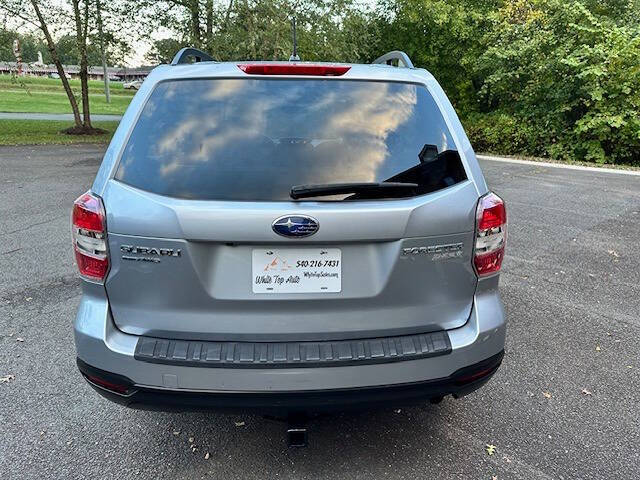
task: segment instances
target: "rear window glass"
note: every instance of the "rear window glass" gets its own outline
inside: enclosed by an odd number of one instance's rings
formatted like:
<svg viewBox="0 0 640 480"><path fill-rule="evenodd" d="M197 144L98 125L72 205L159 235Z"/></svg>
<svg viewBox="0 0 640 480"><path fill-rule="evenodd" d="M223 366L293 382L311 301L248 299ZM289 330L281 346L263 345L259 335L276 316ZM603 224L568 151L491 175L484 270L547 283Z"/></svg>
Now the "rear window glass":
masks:
<svg viewBox="0 0 640 480"><path fill-rule="evenodd" d="M419 195L452 185L466 178L451 135L437 106L426 88L414 84L326 79L199 79L168 81L158 84L144 107L123 152L115 177L119 181L153 193L188 199L289 201L292 186L343 183L398 182L418 184L416 189L387 190L396 198ZM318 196L317 200L362 199L362 194L334 196ZM386 190L375 194L377 198L385 198Z"/></svg>

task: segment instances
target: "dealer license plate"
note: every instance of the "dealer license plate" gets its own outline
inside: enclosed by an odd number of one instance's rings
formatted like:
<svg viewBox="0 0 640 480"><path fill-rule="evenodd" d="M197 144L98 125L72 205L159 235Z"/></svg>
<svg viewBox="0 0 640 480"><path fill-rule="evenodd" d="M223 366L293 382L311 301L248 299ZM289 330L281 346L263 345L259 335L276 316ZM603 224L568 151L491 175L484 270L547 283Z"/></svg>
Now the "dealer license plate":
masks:
<svg viewBox="0 0 640 480"><path fill-rule="evenodd" d="M341 277L342 269L341 250L336 248L288 248L286 249L253 249L252 254L252 293L334 293L341 291Z"/></svg>

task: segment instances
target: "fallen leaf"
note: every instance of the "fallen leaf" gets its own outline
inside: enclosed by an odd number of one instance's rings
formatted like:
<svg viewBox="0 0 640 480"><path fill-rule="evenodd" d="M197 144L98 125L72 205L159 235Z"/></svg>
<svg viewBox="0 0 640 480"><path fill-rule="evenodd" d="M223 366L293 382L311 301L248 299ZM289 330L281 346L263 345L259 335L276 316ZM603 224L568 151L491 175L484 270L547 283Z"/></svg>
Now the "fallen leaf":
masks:
<svg viewBox="0 0 640 480"><path fill-rule="evenodd" d="M552 398L552 394L549 392L545 391L543 392L542 392L544 397L548 399Z"/></svg>
<svg viewBox="0 0 640 480"><path fill-rule="evenodd" d="M612 250L608 250L608 253L614 257L615 258L619 258L619 254L616 251Z"/></svg>
<svg viewBox="0 0 640 480"><path fill-rule="evenodd" d="M489 444L487 444L486 447L486 451L489 456L494 455L496 451L496 446Z"/></svg>
<svg viewBox="0 0 640 480"><path fill-rule="evenodd" d="M592 392L588 390L585 388L583 388L582 391L583 394L586 395L592 395Z"/></svg>
<svg viewBox="0 0 640 480"><path fill-rule="evenodd" d="M207 452L204 457L206 461L207 460L211 457L210 456L209 452Z"/></svg>
<svg viewBox="0 0 640 480"><path fill-rule="evenodd" d="M600 352L601 350L600 346L596 346L595 350L596 352Z"/></svg>
<svg viewBox="0 0 640 480"><path fill-rule="evenodd" d="M1 377L0 378L0 383L8 383L14 380L15 378L15 376L11 374L8 374Z"/></svg>
<svg viewBox="0 0 640 480"><path fill-rule="evenodd" d="M241 422L235 422L235 426L238 427L245 426L245 422L243 421L239 421Z"/></svg>
<svg viewBox="0 0 640 480"><path fill-rule="evenodd" d="M173 435L177 436L178 435L180 434L180 431L173 431Z"/></svg>

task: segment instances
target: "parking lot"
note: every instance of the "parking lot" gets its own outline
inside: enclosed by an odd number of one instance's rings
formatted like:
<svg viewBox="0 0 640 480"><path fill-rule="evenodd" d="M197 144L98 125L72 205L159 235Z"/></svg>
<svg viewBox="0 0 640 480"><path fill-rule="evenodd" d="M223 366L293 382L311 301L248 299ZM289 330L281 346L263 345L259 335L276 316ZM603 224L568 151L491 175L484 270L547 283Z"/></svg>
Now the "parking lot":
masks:
<svg viewBox="0 0 640 480"><path fill-rule="evenodd" d="M7 380L0 384L0 479L73 478L238 478L341 478L580 479L640 479L640 176L488 161L481 162L490 187L506 200L509 214L509 239L500 287L509 321L505 362L487 387L462 400L445 399L440 405L318 418L311 423L308 449L288 450L282 424L255 416L224 416L211 413L171 414L128 410L103 400L87 386L76 371L72 324L81 292L70 247L69 214L73 200L90 187L105 147L88 146L0 147L0 377Z"/></svg>

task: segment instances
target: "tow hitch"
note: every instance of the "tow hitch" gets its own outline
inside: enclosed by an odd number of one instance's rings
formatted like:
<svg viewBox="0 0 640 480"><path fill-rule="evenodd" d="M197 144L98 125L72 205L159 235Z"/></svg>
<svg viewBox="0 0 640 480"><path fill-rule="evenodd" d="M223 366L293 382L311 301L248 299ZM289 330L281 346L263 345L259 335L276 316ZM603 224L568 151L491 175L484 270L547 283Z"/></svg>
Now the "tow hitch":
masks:
<svg viewBox="0 0 640 480"><path fill-rule="evenodd" d="M290 425L287 430L287 443L289 447L306 447L308 443L308 433L306 427L294 427Z"/></svg>
<svg viewBox="0 0 640 480"><path fill-rule="evenodd" d="M301 414L290 414L287 416L278 416L264 415L263 418L280 423L285 423L287 427L286 431L287 445L292 448L308 447L308 432L307 427L309 419L307 415Z"/></svg>
<svg viewBox="0 0 640 480"><path fill-rule="evenodd" d="M287 443L289 447L297 448L306 447L308 444L308 433L307 431L308 419L307 415L299 413L289 414L286 420L287 422Z"/></svg>

